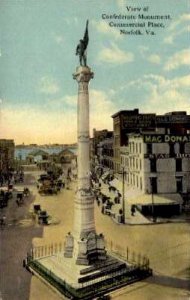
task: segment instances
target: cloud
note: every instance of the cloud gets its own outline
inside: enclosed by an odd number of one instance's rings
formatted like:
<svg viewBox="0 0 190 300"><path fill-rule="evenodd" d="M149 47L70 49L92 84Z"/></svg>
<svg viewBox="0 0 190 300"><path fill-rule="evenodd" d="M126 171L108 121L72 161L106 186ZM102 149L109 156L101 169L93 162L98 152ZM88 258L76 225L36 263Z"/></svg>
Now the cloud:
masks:
<svg viewBox="0 0 190 300"><path fill-rule="evenodd" d="M113 44L112 45L110 48L104 48L100 51L98 55L98 59L99 61L108 63L113 64L120 64L132 62L134 60L134 56L133 53L124 51L120 49L119 48L117 45Z"/></svg>
<svg viewBox="0 0 190 300"><path fill-rule="evenodd" d="M144 57L147 53L149 51L149 47L140 45L138 48L141 55Z"/></svg>
<svg viewBox="0 0 190 300"><path fill-rule="evenodd" d="M117 0L117 4L119 8L119 9L124 10L126 7L127 1L125 0Z"/></svg>
<svg viewBox="0 0 190 300"><path fill-rule="evenodd" d="M57 82L54 78L46 76L45 76L41 78L39 84L39 90L41 93L50 95L55 94L58 92L59 92L60 88Z"/></svg>
<svg viewBox="0 0 190 300"><path fill-rule="evenodd" d="M151 54L153 55L148 56L147 60L150 62L154 64L160 64L161 60L160 56L156 54Z"/></svg>
<svg viewBox="0 0 190 300"><path fill-rule="evenodd" d="M130 82L125 86L123 86L121 91L124 95L125 91L126 93L125 88L130 94L133 90L138 91L139 99L138 99L140 111L141 110L144 112L154 112L162 114L170 111L181 110L187 111L190 113L189 93L190 85L190 75L168 79L163 76L152 74L148 74L150 75L145 75L141 78L137 79Z"/></svg>
<svg viewBox="0 0 190 300"><path fill-rule="evenodd" d="M168 29L169 34L168 36L164 38L164 43L169 44L173 44L173 43L176 38L177 37L182 35L183 33L188 32L190 31L190 26L187 25L186 22L190 21L190 14L183 14L176 20L172 22Z"/></svg>
<svg viewBox="0 0 190 300"><path fill-rule="evenodd" d="M57 35L54 37L57 44L60 45L64 43L64 39L63 36L59 35Z"/></svg>
<svg viewBox="0 0 190 300"><path fill-rule="evenodd" d="M161 59L159 55L154 53L155 54L149 54L150 50L147 46L142 46L142 45L138 47L139 52L140 54L143 58L144 59L154 64L159 64L161 63Z"/></svg>
<svg viewBox="0 0 190 300"><path fill-rule="evenodd" d="M185 76L173 79L172 81L172 85L177 88L190 88L190 75L186 75L188 76Z"/></svg>
<svg viewBox="0 0 190 300"><path fill-rule="evenodd" d="M65 113L62 111L58 112L46 111L38 111L40 110L30 108L30 114L28 109L29 108L25 107L21 109L19 108L8 108L2 109L1 114L1 127L3 130L0 134L2 138L11 138L15 139L16 143L52 143L56 142L63 143L73 143L76 139L76 114L72 112Z"/></svg>
<svg viewBox="0 0 190 300"><path fill-rule="evenodd" d="M186 33L190 32L190 26L186 26L182 28L183 29L172 31L174 32L170 32L170 35L164 38L164 43L167 44L173 44L174 40L177 36L181 36L183 33L188 32Z"/></svg>
<svg viewBox="0 0 190 300"><path fill-rule="evenodd" d="M169 58L164 67L164 70L168 71L176 69L183 65L190 65L190 53L189 49L185 49L176 53L172 56Z"/></svg>
<svg viewBox="0 0 190 300"><path fill-rule="evenodd" d="M116 28L110 27L107 22L103 20L99 21L92 20L91 23L97 31L106 35L112 36L113 38L117 40L117 39L121 39L123 37L120 34L120 33Z"/></svg>
<svg viewBox="0 0 190 300"><path fill-rule="evenodd" d="M67 95L62 99L64 103L70 106L76 106L77 104L77 96L76 95L70 96L71 95Z"/></svg>
<svg viewBox="0 0 190 300"><path fill-rule="evenodd" d="M112 92L110 93L105 93L104 91L92 89L90 92L90 123L91 133L93 128L100 129L98 130L105 128L111 130L113 130L113 121L111 117L111 115L115 113L118 110L116 104L115 106L115 102L110 100L111 98L112 100Z"/></svg>
<svg viewBox="0 0 190 300"><path fill-rule="evenodd" d="M32 108L24 107L22 109L9 107L1 109L1 114L0 123L1 128L0 137L14 139L17 144L22 142L29 143L71 143L76 142L77 134L77 95L66 95L66 96L57 100L60 104L69 103L72 109L67 110L63 109L55 110L51 109L47 110L41 110ZM115 104L110 100L112 93L106 93L100 90L91 89L90 92L90 122L91 134L93 128L101 129L104 128L112 129L112 120L111 116L116 110Z"/></svg>
<svg viewBox="0 0 190 300"><path fill-rule="evenodd" d="M170 31L172 31L176 29L176 27L177 27L181 24L185 22L186 22L190 21L190 14L184 14L180 16L179 17L179 18L171 23L170 27L169 28Z"/></svg>

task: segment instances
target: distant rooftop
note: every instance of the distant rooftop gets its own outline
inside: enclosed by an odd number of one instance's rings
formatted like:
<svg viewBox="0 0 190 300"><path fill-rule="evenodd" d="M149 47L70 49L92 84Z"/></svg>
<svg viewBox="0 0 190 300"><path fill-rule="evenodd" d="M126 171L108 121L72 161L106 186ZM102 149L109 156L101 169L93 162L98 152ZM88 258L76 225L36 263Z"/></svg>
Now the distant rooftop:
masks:
<svg viewBox="0 0 190 300"><path fill-rule="evenodd" d="M156 117L156 113L139 113L139 110L140 109L136 108L132 110L121 110L112 115L111 117L114 118L120 115L155 115ZM161 114L161 116L168 115L187 115L187 112L185 111L171 111L173 112L168 112L164 114Z"/></svg>

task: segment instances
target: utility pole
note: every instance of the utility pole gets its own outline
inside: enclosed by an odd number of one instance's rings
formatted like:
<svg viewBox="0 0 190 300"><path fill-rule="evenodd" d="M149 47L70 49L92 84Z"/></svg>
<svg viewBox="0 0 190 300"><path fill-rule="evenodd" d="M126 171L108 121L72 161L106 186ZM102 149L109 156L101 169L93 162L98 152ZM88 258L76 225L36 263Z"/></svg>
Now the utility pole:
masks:
<svg viewBox="0 0 190 300"><path fill-rule="evenodd" d="M128 173L126 172L124 167L122 167L122 171L118 173L121 174L122 174L122 203L123 219L123 224L125 224L125 175Z"/></svg>
<svg viewBox="0 0 190 300"><path fill-rule="evenodd" d="M152 217L153 223L155 221L154 214L154 201L153 186L153 179L154 178L150 177L151 192L152 207Z"/></svg>

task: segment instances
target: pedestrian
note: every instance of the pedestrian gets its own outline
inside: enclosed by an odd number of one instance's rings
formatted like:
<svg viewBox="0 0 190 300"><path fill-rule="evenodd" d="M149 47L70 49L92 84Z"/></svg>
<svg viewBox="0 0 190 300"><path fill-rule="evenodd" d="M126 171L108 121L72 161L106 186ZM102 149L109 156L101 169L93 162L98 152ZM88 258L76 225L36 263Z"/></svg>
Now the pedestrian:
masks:
<svg viewBox="0 0 190 300"><path fill-rule="evenodd" d="M6 225L6 216L4 214L1 220L1 225L4 226Z"/></svg>
<svg viewBox="0 0 190 300"><path fill-rule="evenodd" d="M135 205L132 205L131 208L131 216L134 216L136 209Z"/></svg>
<svg viewBox="0 0 190 300"><path fill-rule="evenodd" d="M26 259L23 259L23 266L25 269L26 265Z"/></svg>

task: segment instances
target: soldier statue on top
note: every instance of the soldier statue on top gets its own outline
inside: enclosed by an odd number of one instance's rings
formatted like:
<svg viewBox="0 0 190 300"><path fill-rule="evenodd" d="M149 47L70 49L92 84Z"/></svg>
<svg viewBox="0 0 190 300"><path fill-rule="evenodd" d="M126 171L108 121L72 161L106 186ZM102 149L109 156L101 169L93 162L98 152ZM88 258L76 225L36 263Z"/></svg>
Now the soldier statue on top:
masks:
<svg viewBox="0 0 190 300"><path fill-rule="evenodd" d="M86 27L83 39L79 41L79 45L78 43L76 50L76 55L79 55L79 61L81 66L87 66L87 54L86 52L89 40L88 31L88 21L87 19L86 26Z"/></svg>

